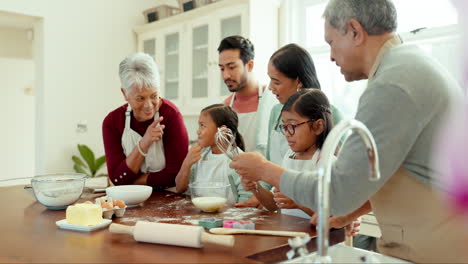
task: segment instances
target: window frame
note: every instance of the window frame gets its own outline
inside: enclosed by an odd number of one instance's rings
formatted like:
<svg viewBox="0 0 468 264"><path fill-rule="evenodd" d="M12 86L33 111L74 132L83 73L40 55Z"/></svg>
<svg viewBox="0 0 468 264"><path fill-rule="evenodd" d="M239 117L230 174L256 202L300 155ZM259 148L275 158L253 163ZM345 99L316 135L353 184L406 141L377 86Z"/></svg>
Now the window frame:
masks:
<svg viewBox="0 0 468 264"><path fill-rule="evenodd" d="M286 4L288 8L287 19L288 25L285 29L290 32L286 36L287 43L295 42L302 46L310 53L313 58L330 56L330 49L329 45L312 46L307 46L306 32L303 31L308 28L300 25L305 25L306 21L307 9L308 7L322 4L327 2L329 0L287 0ZM453 24L444 26L423 28L415 32L396 32L402 39L404 43L408 44L421 45L435 43L446 40L456 40L461 42L462 36L462 30L460 24ZM336 87L331 88L332 94L328 96L332 98L335 97ZM337 105L338 108L349 108L349 106L341 106ZM356 85L364 85L364 81L363 84L351 84L351 86ZM355 113L351 113L348 117L353 116ZM350 107L353 108L357 108L357 104L356 107Z"/></svg>

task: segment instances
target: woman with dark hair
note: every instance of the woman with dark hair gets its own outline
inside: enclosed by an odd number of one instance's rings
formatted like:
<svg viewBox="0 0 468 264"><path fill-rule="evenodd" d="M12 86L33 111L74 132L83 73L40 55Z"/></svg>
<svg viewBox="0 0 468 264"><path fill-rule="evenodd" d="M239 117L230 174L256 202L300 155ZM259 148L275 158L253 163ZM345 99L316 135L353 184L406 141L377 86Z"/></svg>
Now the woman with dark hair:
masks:
<svg viewBox="0 0 468 264"><path fill-rule="evenodd" d="M265 155L268 160L276 164L280 165L285 155L289 148L287 141L284 137L279 127L281 124L281 109L290 96L302 89L307 89L311 88L320 89L320 84L317 77L315 67L311 56L305 49L296 44L288 44L275 52L270 58L268 66L268 74L270 78L269 88L280 103L273 106L270 114L268 128L268 138ZM331 110L333 122L335 124L342 120L342 116L339 110L332 105ZM253 199L248 202L235 205L241 207L255 207L259 206L259 202ZM261 182L262 186L268 189L272 188L267 183Z"/></svg>
<svg viewBox="0 0 468 264"><path fill-rule="evenodd" d="M186 157L176 178L176 191L179 193L185 192L189 184L193 182L223 182L231 185L232 196L230 193L229 199L231 203L243 202L252 197L252 193L244 190L240 182L240 177L234 170L229 168L230 159L219 149L215 142L215 135L219 128L224 127L229 128L235 136L235 140L239 153L244 151L244 143L242 135L238 132L238 118L237 114L230 106L222 104L214 104L203 109L199 117L199 127L197 131L198 137L197 145L192 147Z"/></svg>
<svg viewBox="0 0 468 264"><path fill-rule="evenodd" d="M317 76L313 60L309 53L303 48L296 44L288 44L275 52L271 57L268 66L268 74L270 78L270 83L269 88L276 97L280 104L274 106L270 115L269 130L269 139L267 147L267 159L276 164L280 164L285 154L289 148L286 141L279 128L281 121L281 109L284 103L288 100L290 96L302 89L321 89ZM340 111L332 105L331 110L334 125L343 119Z"/></svg>

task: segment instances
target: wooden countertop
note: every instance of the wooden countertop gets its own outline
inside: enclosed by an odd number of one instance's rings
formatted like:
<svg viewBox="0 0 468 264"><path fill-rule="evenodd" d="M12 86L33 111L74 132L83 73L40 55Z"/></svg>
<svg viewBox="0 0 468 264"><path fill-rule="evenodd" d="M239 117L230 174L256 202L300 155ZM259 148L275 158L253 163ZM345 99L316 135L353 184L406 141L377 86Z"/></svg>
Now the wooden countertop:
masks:
<svg viewBox="0 0 468 264"><path fill-rule="evenodd" d="M54 222L65 218L65 210L54 211L48 210L36 201L32 193L23 189L24 186L0 187L0 205L1 211L0 262L15 263L33 262L56 263L112 263L197 262L211 262L222 263L256 262L246 256L257 254L255 260L265 261L285 259L284 249L267 253L269 258L263 259L259 253L288 243L287 238L270 236L236 235L234 248L227 249L211 245L198 249L136 242L131 236L120 234L112 234L106 229L97 230L92 232L79 232L59 229ZM272 213L252 208L228 208L218 213L202 213L192 205L188 197L178 195L168 192L158 192L154 191L151 197L142 207L128 208L123 218L114 218L113 222L131 225L140 220L169 223L188 224L196 224L196 220L202 217L218 217L227 220L251 220L255 222L256 229L283 230L308 232L313 237L317 233L309 227L308 220L291 216ZM344 241L344 231L341 229L330 232L331 245ZM79 201L95 200L91 194L85 193ZM315 237L309 246L315 247Z"/></svg>

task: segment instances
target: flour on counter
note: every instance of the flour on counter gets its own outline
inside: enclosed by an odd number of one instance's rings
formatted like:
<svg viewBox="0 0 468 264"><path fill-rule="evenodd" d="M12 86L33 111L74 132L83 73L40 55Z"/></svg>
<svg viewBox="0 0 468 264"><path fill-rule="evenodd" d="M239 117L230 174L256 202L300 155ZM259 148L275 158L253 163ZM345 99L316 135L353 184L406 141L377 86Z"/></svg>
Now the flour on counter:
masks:
<svg viewBox="0 0 468 264"><path fill-rule="evenodd" d="M182 219L178 218L163 218L157 217L147 216L145 217L122 217L120 220L120 222L135 222L140 221L157 222L168 222L179 221Z"/></svg>
<svg viewBox="0 0 468 264"><path fill-rule="evenodd" d="M255 217L251 217L262 211L256 208L229 208L229 209L219 214L219 217L225 220L262 220L268 216L262 216L262 215Z"/></svg>

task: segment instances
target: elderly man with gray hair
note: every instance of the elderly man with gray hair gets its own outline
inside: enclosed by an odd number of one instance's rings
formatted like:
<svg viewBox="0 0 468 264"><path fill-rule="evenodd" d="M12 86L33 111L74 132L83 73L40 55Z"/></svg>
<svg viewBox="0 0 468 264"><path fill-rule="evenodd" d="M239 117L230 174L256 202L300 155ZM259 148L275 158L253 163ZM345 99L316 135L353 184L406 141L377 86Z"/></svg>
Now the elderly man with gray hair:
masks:
<svg viewBox="0 0 468 264"><path fill-rule="evenodd" d="M347 82L368 78L368 86L360 98L356 118L367 126L375 138L380 158L381 180L377 182L368 182L369 168L364 144L358 135L353 135L347 140L332 169L330 195L330 207L332 215L344 215L356 209L366 201L370 201L383 235L378 243L379 250L384 254L416 262L434 262L441 263L468 262L466 246L463 235L463 217L447 211L440 198L443 191L437 183L441 177L431 160L434 145L433 139L445 116L451 107L462 94L460 87L448 72L436 61L414 46L402 45L400 38L395 33L397 26L397 12L391 0L330 0L324 13L325 23L325 39L331 47L331 60L339 66ZM230 164L243 178L244 186L253 181L262 180L280 188L281 192L316 211L318 203L316 193L318 180L312 173L287 170L269 162L257 154L245 153L240 155Z"/></svg>
<svg viewBox="0 0 468 264"><path fill-rule="evenodd" d="M119 72L121 84L121 91L127 103L108 114L103 122L103 135L107 166L110 181L115 185L132 184L144 184L160 188L166 188L175 186L175 178L188 151L188 134L181 114L176 106L168 100L160 97L160 79L157 66L153 58L143 53L136 53L127 57L120 63Z"/></svg>

